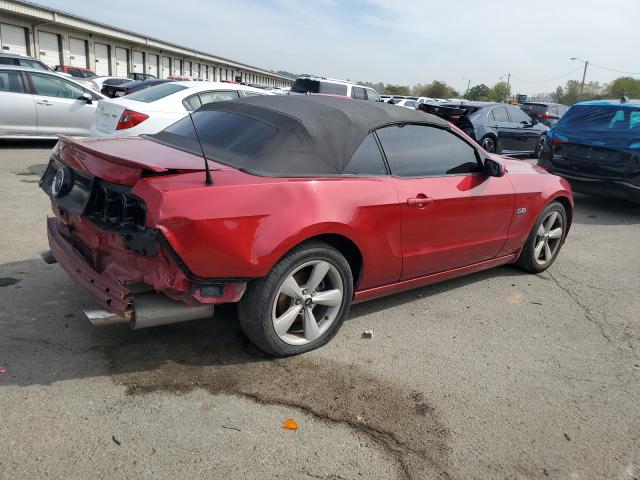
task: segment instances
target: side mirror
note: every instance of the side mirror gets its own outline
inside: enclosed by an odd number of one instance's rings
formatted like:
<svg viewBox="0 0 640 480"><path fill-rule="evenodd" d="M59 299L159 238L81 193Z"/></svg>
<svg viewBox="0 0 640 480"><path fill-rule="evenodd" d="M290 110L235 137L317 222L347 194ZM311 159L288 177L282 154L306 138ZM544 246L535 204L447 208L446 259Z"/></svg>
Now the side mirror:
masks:
<svg viewBox="0 0 640 480"><path fill-rule="evenodd" d="M500 177L504 176L505 172L505 168L502 163L497 161L490 158L486 158L484 162L485 173L489 176L496 177Z"/></svg>
<svg viewBox="0 0 640 480"><path fill-rule="evenodd" d="M93 103L93 99L92 95L86 92L81 95L80 99L85 101L86 104L91 104Z"/></svg>

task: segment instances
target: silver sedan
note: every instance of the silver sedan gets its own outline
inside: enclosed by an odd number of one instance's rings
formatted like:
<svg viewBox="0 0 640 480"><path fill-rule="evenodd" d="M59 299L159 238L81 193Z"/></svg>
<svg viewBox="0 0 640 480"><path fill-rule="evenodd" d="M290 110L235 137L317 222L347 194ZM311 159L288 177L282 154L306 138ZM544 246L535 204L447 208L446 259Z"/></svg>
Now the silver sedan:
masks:
<svg viewBox="0 0 640 480"><path fill-rule="evenodd" d="M52 72L17 66L0 65L0 138L55 138L60 134L75 136L90 136L89 127L94 120L97 101L107 98L100 94L88 89L71 79Z"/></svg>

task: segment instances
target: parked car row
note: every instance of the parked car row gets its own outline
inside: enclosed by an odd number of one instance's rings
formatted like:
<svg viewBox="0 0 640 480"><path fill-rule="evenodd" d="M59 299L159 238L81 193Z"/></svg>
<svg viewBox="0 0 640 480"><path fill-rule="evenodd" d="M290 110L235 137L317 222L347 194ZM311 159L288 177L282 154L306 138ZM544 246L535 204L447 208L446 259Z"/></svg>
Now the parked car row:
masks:
<svg viewBox="0 0 640 480"><path fill-rule="evenodd" d="M468 102L462 103L440 103L436 104L424 103L418 106L418 110L444 118L457 126L489 152L510 155L539 155L544 144L546 133L550 128L525 114L520 107L506 104L485 102Z"/></svg>
<svg viewBox="0 0 640 480"><path fill-rule="evenodd" d="M236 84L216 82L176 82L155 80L139 82L145 84L126 97L111 99L81 84L74 78L61 76L53 71L11 65L0 65L0 120L0 138L55 138L60 134L77 136L136 135L143 133L154 133L181 118L204 104L254 95L274 95L268 91ZM112 87L103 85L103 89L120 87ZM145 83L157 83L151 86Z"/></svg>

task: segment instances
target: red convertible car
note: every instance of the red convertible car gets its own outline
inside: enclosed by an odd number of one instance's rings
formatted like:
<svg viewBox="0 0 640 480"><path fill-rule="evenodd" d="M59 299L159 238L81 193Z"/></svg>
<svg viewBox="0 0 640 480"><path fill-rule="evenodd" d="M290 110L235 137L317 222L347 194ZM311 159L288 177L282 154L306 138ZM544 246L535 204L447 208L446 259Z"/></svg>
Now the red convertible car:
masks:
<svg viewBox="0 0 640 480"><path fill-rule="evenodd" d="M572 221L573 199L568 182L536 166L487 153L455 127L437 117L383 103L358 102L322 96L264 96L209 104L159 133L139 138L89 139L60 138L40 185L51 198L55 216L48 220L48 235L52 256L101 307L86 313L94 324L126 323L138 328L212 316L214 304L239 301L239 321L246 335L268 354L283 356L301 353L322 346L334 336L354 303L513 262L527 272L540 272L554 263Z"/></svg>

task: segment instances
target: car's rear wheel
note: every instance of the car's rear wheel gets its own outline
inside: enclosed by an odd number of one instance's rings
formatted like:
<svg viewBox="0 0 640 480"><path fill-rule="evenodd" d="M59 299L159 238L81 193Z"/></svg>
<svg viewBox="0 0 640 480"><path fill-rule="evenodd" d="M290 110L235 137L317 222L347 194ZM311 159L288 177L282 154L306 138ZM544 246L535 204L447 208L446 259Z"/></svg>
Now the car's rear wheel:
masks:
<svg viewBox="0 0 640 480"><path fill-rule="evenodd" d="M538 273L543 271L553 264L564 242L567 231L567 215L565 209L561 203L557 202L551 202L540 215L531 232L524 246L516 265L528 272L533 273Z"/></svg>
<svg viewBox="0 0 640 480"><path fill-rule="evenodd" d="M485 150L490 153L496 153L497 149L497 145L495 139L490 135L486 135L486 136L482 138L480 143L484 150Z"/></svg>
<svg viewBox="0 0 640 480"><path fill-rule="evenodd" d="M239 305L239 318L241 327L250 340L266 353L276 356L286 356L300 354L324 345L337 333L349 310L353 294L353 281L350 267L343 255L331 246L321 242L310 242L290 252L264 277L250 283Z"/></svg>

